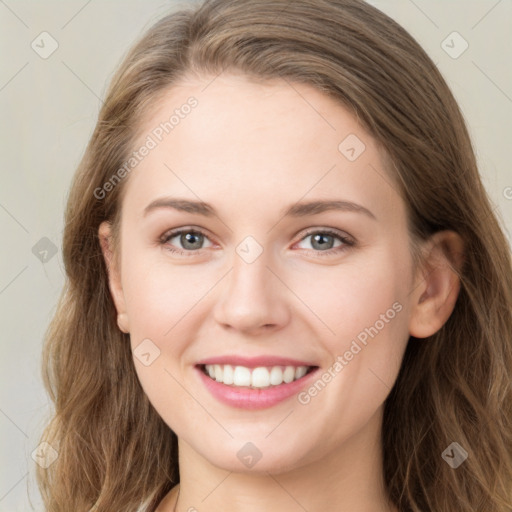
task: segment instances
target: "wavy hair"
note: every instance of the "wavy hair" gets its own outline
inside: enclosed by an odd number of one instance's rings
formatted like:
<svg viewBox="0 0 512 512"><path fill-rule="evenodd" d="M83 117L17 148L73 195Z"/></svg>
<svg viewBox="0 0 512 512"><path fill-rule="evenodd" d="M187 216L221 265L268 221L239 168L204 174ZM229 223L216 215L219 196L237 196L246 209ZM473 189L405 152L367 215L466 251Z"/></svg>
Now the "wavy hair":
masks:
<svg viewBox="0 0 512 512"><path fill-rule="evenodd" d="M37 468L37 481L48 511L57 512L153 511L179 479L177 438L150 404L136 376L128 336L119 331L97 230L104 219L119 224L124 179L100 200L96 192L126 163L147 112L172 85L193 73L210 77L230 69L257 80L283 79L314 86L349 109L383 149L388 165L407 207L410 238L415 244L442 230L454 230L464 239L466 260L458 272L462 286L453 313L442 328L426 340L409 339L399 376L385 403L382 434L385 484L391 500L403 512L510 512L512 508L512 270L510 248L480 178L473 148L461 111L440 72L418 43L398 24L382 12L360 0L208 0L166 15L152 26L128 52L112 80L93 133L75 175L67 204L63 242L66 282L58 307L46 334L42 362L44 383L55 408L42 436L60 455L49 468ZM470 454L456 471L440 455L455 440Z"/></svg>

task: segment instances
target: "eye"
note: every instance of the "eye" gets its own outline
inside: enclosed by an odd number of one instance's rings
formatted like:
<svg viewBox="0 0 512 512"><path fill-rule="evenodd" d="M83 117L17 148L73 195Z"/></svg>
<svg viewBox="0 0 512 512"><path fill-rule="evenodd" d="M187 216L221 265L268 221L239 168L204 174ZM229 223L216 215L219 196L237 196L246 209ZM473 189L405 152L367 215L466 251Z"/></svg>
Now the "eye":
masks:
<svg viewBox="0 0 512 512"><path fill-rule="evenodd" d="M202 252L204 240L209 240L206 234L200 230L191 228L182 228L166 232L160 239L160 243L166 246L166 249L171 252L186 256L190 256ZM303 236L299 243L311 237L310 245L313 249L306 249L307 251L315 253L315 255L327 256L342 252L348 248L355 245L355 241L342 233L328 229L318 229L310 231ZM183 248L175 247L176 242ZM334 245L336 240L339 241L338 245ZM173 243L170 242L174 239L178 240ZM211 241L208 247L212 246Z"/></svg>
<svg viewBox="0 0 512 512"><path fill-rule="evenodd" d="M317 255L332 255L343 251L350 247L355 245L355 241L347 236L345 235L329 229L324 229L318 230L309 231L301 240L302 241L311 238L310 246L314 249L307 249L312 251ZM336 239L340 242L337 246L334 245Z"/></svg>
<svg viewBox="0 0 512 512"><path fill-rule="evenodd" d="M161 237L160 242L166 245L166 248L171 252L188 256L201 251L204 240L208 240L208 238L202 231L189 228L182 228L180 229L167 232ZM173 247L171 241L176 238L178 242L184 249Z"/></svg>

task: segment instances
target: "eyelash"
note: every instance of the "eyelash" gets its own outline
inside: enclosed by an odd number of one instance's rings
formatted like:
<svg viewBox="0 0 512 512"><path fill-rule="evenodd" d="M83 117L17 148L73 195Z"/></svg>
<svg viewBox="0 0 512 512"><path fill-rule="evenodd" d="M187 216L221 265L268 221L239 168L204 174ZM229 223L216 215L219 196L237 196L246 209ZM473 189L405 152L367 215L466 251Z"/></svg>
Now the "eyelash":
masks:
<svg viewBox="0 0 512 512"><path fill-rule="evenodd" d="M354 240L348 237L342 235L338 232L330 229L316 229L307 231L299 241L300 242L309 236L316 234L322 234L332 236L343 242L343 245L323 251L311 249L305 250L309 253L312 252L319 256L331 256L337 253L345 251L348 248L356 245ZM201 235L207 238L209 237L201 230L189 228L182 228L166 232L160 239L160 243L163 245L167 245L166 249L173 253L182 255L187 257L195 255L201 252L201 249L197 250L187 250L171 247L173 246L168 245L168 241L173 238L184 233L192 233L195 235Z"/></svg>

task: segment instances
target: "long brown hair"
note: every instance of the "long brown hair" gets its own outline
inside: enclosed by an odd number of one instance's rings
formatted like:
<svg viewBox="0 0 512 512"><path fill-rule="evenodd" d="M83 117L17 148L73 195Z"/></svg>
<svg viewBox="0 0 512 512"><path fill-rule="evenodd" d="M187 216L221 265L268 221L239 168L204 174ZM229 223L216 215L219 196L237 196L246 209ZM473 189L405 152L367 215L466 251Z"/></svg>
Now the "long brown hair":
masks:
<svg viewBox="0 0 512 512"><path fill-rule="evenodd" d="M382 435L385 481L390 498L402 512L446 512L461 511L510 512L512 508L512 270L510 249L480 179L470 138L457 103L434 63L404 29L377 9L360 0L212 0L168 15L153 25L127 55L111 83L94 132L74 178L67 206L63 250L67 280L57 311L44 340L43 378L56 410L41 439L58 450L58 458L46 469L38 468L37 480L49 512L90 511L152 511L179 479L177 439L150 404L136 377L128 336L119 331L97 233L102 220L119 221L122 187L128 176L102 196L98 194L128 159L142 120L158 97L190 72L213 76L232 69L259 80L279 78L312 85L348 107L384 150L407 207L411 241L425 240L436 231L448 229L458 232L465 244L465 263L460 271L461 289L453 313L443 327L429 339L409 341L399 376L386 402ZM454 441L468 451L468 459L455 470L444 461L441 453Z"/></svg>

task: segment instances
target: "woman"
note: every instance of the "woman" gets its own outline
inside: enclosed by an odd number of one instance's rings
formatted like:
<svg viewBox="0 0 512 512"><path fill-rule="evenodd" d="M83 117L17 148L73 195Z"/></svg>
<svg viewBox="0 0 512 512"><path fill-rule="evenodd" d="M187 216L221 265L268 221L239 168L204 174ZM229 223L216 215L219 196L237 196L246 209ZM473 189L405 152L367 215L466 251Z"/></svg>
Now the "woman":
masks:
<svg viewBox="0 0 512 512"><path fill-rule="evenodd" d="M63 249L68 282L46 339L43 366L56 413L42 438L58 452L57 460L37 474L48 511L320 510L445 512L466 511L506 512L512 509L511 367L512 363L512 284L510 250L483 187L466 127L456 102L434 64L408 33L383 13L359 0L214 0L163 18L129 52L112 82L93 135L74 180L68 204Z"/></svg>

